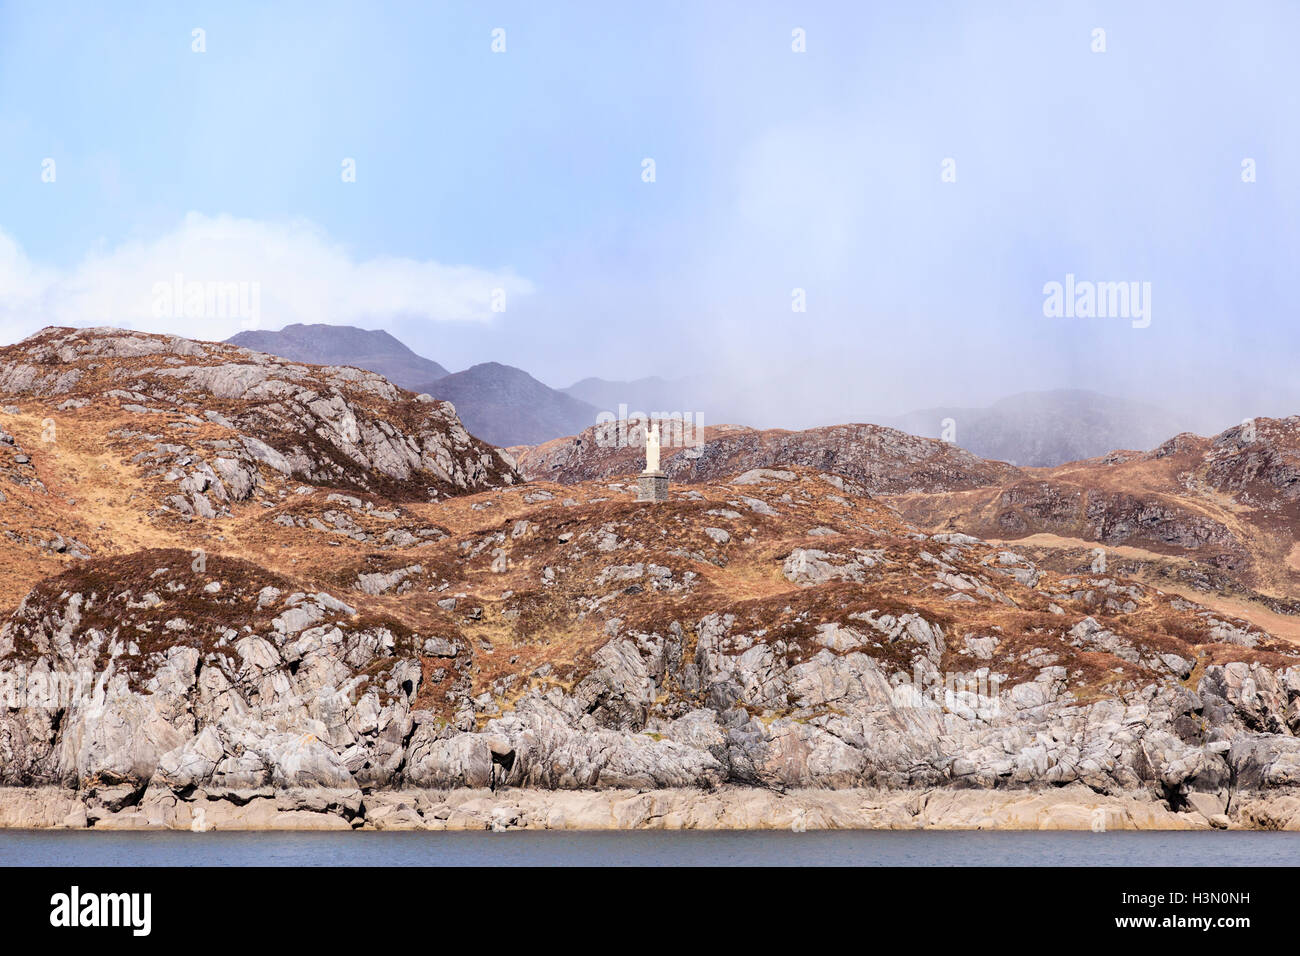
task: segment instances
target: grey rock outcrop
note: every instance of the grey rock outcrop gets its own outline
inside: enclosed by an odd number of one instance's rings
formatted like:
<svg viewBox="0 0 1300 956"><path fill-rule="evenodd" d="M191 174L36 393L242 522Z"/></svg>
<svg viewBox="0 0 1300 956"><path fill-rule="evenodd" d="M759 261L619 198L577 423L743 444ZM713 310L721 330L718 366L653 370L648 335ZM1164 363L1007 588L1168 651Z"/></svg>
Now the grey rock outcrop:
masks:
<svg viewBox="0 0 1300 956"><path fill-rule="evenodd" d="M263 472L336 487L388 492L394 500L456 494L517 482L512 459L469 435L448 402L421 402L379 375L346 366L305 366L240 347L107 328L87 329L48 328L0 352L0 391L44 397L78 392L81 402L115 403L124 410L152 418L165 416L191 424L212 423L231 433L221 438L160 442L135 460L175 484L179 493L168 498L169 507L185 515L208 519L223 515L226 503L246 500L263 486ZM111 379L130 388L102 388L103 376L88 378L84 373L108 360L114 361Z"/></svg>

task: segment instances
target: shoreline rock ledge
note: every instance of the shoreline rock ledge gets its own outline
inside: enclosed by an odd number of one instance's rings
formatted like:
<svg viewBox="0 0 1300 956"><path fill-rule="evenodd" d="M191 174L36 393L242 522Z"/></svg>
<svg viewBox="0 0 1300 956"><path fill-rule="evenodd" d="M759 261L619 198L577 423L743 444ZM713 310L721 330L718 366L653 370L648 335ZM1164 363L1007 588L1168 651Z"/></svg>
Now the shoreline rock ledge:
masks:
<svg viewBox="0 0 1300 956"><path fill-rule="evenodd" d="M59 787L0 787L0 828L117 831L137 830L244 831L343 830L689 830L1038 830L1083 831L1150 830L1300 830L1300 789L1271 790L1260 794L1237 793L1228 808L1211 801L1192 800L1178 812L1146 790L1104 795L1078 784L1046 790L983 790L951 788L920 790L852 789L802 789L785 791L730 785L709 791L685 788L650 790L540 790L527 788L375 791L261 788L236 791L194 791L183 797L166 788L152 787L141 793L122 786L75 791Z"/></svg>

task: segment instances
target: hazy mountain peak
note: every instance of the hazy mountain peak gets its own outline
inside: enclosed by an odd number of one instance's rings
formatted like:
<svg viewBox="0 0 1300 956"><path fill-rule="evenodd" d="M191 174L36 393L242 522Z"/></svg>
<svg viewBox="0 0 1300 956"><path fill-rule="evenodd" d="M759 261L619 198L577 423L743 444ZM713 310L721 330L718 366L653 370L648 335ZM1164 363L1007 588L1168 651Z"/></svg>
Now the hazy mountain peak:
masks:
<svg viewBox="0 0 1300 956"><path fill-rule="evenodd" d="M228 339L229 343L280 356L294 361L325 365L348 365L373 371L406 388L437 380L449 374L443 366L419 355L386 331L361 329L353 326L296 323L284 327L278 331L264 330L243 331Z"/></svg>
<svg viewBox="0 0 1300 956"><path fill-rule="evenodd" d="M922 436L944 438L984 458L1008 461L1023 466L1051 466L1100 456L1119 449L1148 450L1175 433L1196 429L1199 423L1151 405L1078 388L1018 393L1002 398L986 407L945 406L913 411L885 423Z"/></svg>
<svg viewBox="0 0 1300 956"><path fill-rule="evenodd" d="M467 429L482 440L503 446L534 444L581 431L595 423L597 409L589 404L546 385L522 369L496 362L484 362L418 387L437 398L451 401L456 407Z"/></svg>

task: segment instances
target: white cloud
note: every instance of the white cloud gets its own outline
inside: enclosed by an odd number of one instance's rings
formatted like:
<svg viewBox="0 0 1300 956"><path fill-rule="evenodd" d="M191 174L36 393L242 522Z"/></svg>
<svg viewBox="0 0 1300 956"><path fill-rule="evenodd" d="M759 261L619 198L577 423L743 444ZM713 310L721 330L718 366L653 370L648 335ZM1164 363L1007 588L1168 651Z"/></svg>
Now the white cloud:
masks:
<svg viewBox="0 0 1300 956"><path fill-rule="evenodd" d="M180 275L188 294L195 285L245 283L245 306L252 302L255 288L259 328L277 328L294 322L375 325L394 317L442 321L481 322L493 318L493 297L502 289L507 300L534 291L531 283L507 270L491 270L397 257L382 257L359 261L309 222L278 223L190 213L176 229L151 241L127 241L106 252L92 252L72 269L60 270L33 263L13 239L0 230L0 341L12 342L47 325L87 326L112 325L218 340L252 326L249 310L190 309L166 296Z"/></svg>

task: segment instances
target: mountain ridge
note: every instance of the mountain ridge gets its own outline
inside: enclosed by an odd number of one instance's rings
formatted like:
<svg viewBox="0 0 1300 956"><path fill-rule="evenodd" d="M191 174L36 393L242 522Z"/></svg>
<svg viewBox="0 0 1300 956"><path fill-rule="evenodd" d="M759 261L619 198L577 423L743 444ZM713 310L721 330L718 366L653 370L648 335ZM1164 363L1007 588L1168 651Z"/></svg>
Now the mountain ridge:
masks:
<svg viewBox="0 0 1300 956"><path fill-rule="evenodd" d="M1117 449L1148 450L1170 437L1188 429L1189 421L1160 408L1083 389L1062 389L1019 393L1004 397L985 407L940 406L885 419L881 422L924 437L945 438L984 458L1008 461L1026 467L1049 467L1097 457Z"/></svg>
<svg viewBox="0 0 1300 956"><path fill-rule="evenodd" d="M598 414L676 411L719 421L737 419L725 411L735 404L699 378L670 380L654 375L623 382L590 376L561 389L548 386L523 369L490 360L455 373L419 355L386 332L319 324L287 326L279 331L241 332L227 341L299 361L360 367L383 374L397 385L452 401L471 432L500 447L534 445L577 434L594 423ZM1028 467L1049 467L1102 455L1118 448L1148 450L1173 435L1201 424L1154 406L1083 389L1061 389L1016 393L984 406L942 406L873 419L874 423L926 438L947 437L983 459L1006 461Z"/></svg>
<svg viewBox="0 0 1300 956"><path fill-rule="evenodd" d="M450 373L438 363L419 355L386 331L319 323L315 324L295 323L276 330L245 330L231 337L225 342L293 360L319 365L342 365L362 368L376 373L405 388L437 380Z"/></svg>
<svg viewBox="0 0 1300 956"><path fill-rule="evenodd" d="M497 362L485 362L419 386L421 390L455 405L462 420L471 433L498 447L529 444L547 440L558 432L565 433L595 422L598 411L594 406L547 386L523 370Z"/></svg>

